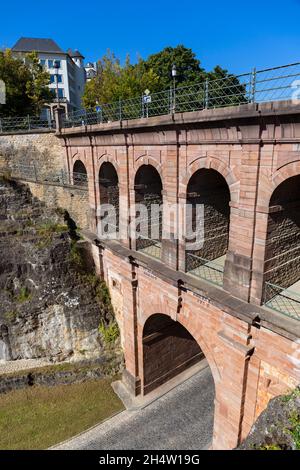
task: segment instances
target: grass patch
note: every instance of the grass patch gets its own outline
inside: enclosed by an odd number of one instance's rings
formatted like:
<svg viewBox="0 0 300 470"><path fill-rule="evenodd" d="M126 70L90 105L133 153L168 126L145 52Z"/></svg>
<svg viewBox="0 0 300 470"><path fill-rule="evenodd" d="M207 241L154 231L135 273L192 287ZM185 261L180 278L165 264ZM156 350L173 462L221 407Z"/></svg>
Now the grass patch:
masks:
<svg viewBox="0 0 300 470"><path fill-rule="evenodd" d="M113 379L102 379L95 381L90 381L78 384L64 385L50 387L38 386L14 391L0 396L0 450L35 449L45 449L75 435L104 420L124 408L121 402L112 389L110 384Z"/></svg>

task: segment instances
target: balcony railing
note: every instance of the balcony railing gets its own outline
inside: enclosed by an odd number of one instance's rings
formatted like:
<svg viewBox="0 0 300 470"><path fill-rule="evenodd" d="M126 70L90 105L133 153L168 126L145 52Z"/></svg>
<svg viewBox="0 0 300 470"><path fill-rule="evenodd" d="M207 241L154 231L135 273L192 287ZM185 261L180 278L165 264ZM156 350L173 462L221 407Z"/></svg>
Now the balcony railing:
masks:
<svg viewBox="0 0 300 470"><path fill-rule="evenodd" d="M294 291L287 288L276 285L269 282L265 282L264 289L264 305L269 308L287 316L295 319L300 321L300 293Z"/></svg>
<svg viewBox="0 0 300 470"><path fill-rule="evenodd" d="M213 260L211 261L198 256L187 251L186 256L186 272L195 276L203 279L215 285L223 286L224 265L218 263Z"/></svg>

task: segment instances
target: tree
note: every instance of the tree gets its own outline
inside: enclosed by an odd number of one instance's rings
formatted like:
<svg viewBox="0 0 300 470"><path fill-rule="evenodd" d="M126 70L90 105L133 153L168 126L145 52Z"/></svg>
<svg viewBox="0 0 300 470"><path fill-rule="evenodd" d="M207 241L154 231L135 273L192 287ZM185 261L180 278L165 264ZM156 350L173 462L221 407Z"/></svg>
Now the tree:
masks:
<svg viewBox="0 0 300 470"><path fill-rule="evenodd" d="M135 103L122 103L122 115L128 118L144 115L149 116L168 113L175 102L175 111L180 112L198 110L206 106L210 107L227 106L247 102L245 86L240 83L238 78L219 66L208 72L201 67L200 62L192 50L182 45L174 47L166 47L161 52L151 55L145 60L139 59L135 65L131 64L129 56L123 67L115 55L109 52L98 62L98 72L96 77L87 83L83 99L83 105L87 108L93 108L96 104L111 103L115 102L116 106L101 106L107 120L113 120L119 111L117 101L136 97ZM146 89L150 89L151 97L150 102L143 108L139 99ZM175 63L177 73L176 78L176 99L168 90L173 87L172 67Z"/></svg>
<svg viewBox="0 0 300 470"><path fill-rule="evenodd" d="M200 65L200 61L196 58L196 54L192 50L182 45L179 45L175 47L167 47L155 54L150 55L145 62L146 68L151 69L159 76L159 84L160 90L165 90L172 86L172 73L171 73L173 64L175 64L177 72L176 79L176 86L187 85L197 83L204 81L206 73Z"/></svg>
<svg viewBox="0 0 300 470"><path fill-rule="evenodd" d="M120 99L125 100L129 98L136 97L142 94L147 87L151 90L157 89L158 78L151 68L146 68L143 60L139 59L136 65L131 64L129 55L126 59L125 65L122 67L118 58L109 51L98 61L97 75L87 83L85 89L82 101L85 108L93 108L97 103L111 103L119 101Z"/></svg>
<svg viewBox="0 0 300 470"><path fill-rule="evenodd" d="M11 50L0 51L0 79L4 81L6 90L6 103L0 106L0 116L21 116L29 114L34 115L38 115L45 103L52 100L53 96L48 86L50 79L49 75L38 62L38 58L36 53L30 53L25 55L25 57L15 58L12 55Z"/></svg>
<svg viewBox="0 0 300 470"><path fill-rule="evenodd" d="M227 70L220 67L221 66L216 66L212 71L207 73L208 82L208 97L209 101L208 104L210 107L219 106L224 106L235 105L248 102L246 95L246 87L242 84L240 82L237 76L230 74Z"/></svg>

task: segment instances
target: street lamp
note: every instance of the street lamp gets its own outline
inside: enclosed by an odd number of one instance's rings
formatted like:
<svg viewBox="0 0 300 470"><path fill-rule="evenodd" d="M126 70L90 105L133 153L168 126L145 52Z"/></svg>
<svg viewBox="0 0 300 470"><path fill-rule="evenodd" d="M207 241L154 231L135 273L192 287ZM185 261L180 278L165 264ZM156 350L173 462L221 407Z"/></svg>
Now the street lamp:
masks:
<svg viewBox="0 0 300 470"><path fill-rule="evenodd" d="M53 66L55 70L56 82L56 88L57 104L57 108L60 108L59 99L59 95L58 78L58 73L60 66L60 65L59 61L55 60L54 61Z"/></svg>
<svg viewBox="0 0 300 470"><path fill-rule="evenodd" d="M173 63L171 72L173 80L173 93L172 108L172 112L175 113L176 102L175 97L176 83L176 79L177 73L176 64L174 64Z"/></svg>

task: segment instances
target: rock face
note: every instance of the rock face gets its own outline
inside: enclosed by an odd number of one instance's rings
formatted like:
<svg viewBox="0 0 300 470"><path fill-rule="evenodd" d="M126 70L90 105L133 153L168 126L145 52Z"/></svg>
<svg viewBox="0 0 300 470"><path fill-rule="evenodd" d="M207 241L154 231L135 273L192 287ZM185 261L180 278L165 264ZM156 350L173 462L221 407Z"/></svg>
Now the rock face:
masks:
<svg viewBox="0 0 300 470"><path fill-rule="evenodd" d="M99 324L108 325L114 323L113 312L106 287L92 274L87 274L83 256L84 246L83 241L75 241L71 236L62 214L58 211L51 211L33 197L26 186L0 179L0 360L32 358L45 358L55 361L69 359L84 359L97 356L108 347L98 329Z"/></svg>
<svg viewBox="0 0 300 470"><path fill-rule="evenodd" d="M293 391L290 395L276 397L270 401L265 411L261 414L252 428L248 436L238 448L240 450L300 450L300 387Z"/></svg>

